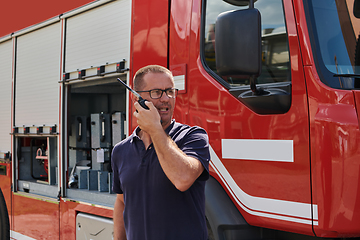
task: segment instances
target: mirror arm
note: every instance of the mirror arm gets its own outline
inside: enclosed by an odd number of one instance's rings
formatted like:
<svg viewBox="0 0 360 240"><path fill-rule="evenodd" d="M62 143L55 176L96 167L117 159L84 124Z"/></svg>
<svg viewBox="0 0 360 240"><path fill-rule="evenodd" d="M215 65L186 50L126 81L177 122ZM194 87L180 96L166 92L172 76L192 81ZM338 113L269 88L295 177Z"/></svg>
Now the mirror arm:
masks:
<svg viewBox="0 0 360 240"><path fill-rule="evenodd" d="M253 95L264 95L266 93L262 88L258 88L256 85L256 80L255 76L250 76L250 87L251 91L255 94Z"/></svg>
<svg viewBox="0 0 360 240"><path fill-rule="evenodd" d="M252 91L252 92L256 94L258 90L257 91L256 82L256 78L254 76L250 76L250 87Z"/></svg>
<svg viewBox="0 0 360 240"><path fill-rule="evenodd" d="M255 76L250 76L250 87L252 91L255 95L262 95L264 91L262 90L264 89L258 88L256 86L256 80ZM253 9L254 7L254 0L249 0L249 9Z"/></svg>
<svg viewBox="0 0 360 240"><path fill-rule="evenodd" d="M249 9L253 9L254 7L254 0L249 0Z"/></svg>

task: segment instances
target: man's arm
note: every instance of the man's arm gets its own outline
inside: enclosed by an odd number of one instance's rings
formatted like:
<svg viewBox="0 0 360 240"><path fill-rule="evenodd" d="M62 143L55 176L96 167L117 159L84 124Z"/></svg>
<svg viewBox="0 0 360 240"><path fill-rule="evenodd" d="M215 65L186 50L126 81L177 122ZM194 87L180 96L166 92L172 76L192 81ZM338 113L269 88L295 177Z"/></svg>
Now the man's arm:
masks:
<svg viewBox="0 0 360 240"><path fill-rule="evenodd" d="M168 135L164 131L160 123L160 117L157 110L151 102L145 102L150 109L150 110L141 109L140 105L136 101L135 106L139 111L134 113L138 120L137 122L141 130L148 134L153 144L161 166L165 174L178 190L185 191L190 188L197 178L201 175L204 170L202 163L196 158L188 156L180 150Z"/></svg>
<svg viewBox="0 0 360 240"><path fill-rule="evenodd" d="M163 130L153 133L151 136L160 164L163 170L167 176L177 189L181 191L185 191L190 188L197 178L201 175L204 170L202 163L197 159L193 157L188 156L180 150L170 137L169 138Z"/></svg>
<svg viewBox="0 0 360 240"><path fill-rule="evenodd" d="M116 240L126 240L126 236L125 231L123 213L125 204L124 206L124 203L123 194L117 194L116 200L114 206L113 216L114 228L114 232L113 239Z"/></svg>

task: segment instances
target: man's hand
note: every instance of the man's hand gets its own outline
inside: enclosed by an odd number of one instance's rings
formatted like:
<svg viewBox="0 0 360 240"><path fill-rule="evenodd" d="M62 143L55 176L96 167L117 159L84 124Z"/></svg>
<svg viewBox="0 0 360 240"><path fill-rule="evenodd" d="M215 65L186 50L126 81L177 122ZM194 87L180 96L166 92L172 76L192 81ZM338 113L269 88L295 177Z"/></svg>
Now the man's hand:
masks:
<svg viewBox="0 0 360 240"><path fill-rule="evenodd" d="M137 123L140 129L146 132L151 135L152 132L159 131L163 129L161 125L161 119L157 109L155 107L152 102L148 101L144 102L149 108L149 110L144 109L138 102L135 102L134 105L137 111L134 112L134 115L137 119Z"/></svg>

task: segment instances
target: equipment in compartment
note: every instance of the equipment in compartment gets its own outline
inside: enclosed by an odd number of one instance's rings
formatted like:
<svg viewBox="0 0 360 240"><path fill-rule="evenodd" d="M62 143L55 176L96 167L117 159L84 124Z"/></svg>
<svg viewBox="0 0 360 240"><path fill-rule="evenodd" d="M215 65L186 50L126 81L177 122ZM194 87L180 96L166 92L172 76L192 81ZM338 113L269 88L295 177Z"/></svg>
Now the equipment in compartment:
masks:
<svg viewBox="0 0 360 240"><path fill-rule="evenodd" d="M89 124L90 120L88 116L84 116L76 115L73 119L71 126L69 137L69 165L72 169L69 177L68 188L78 188L78 184L79 172L82 169L86 169L90 168L90 162L91 164L90 156L90 152L91 148L90 143L90 128Z"/></svg>
<svg viewBox="0 0 360 240"><path fill-rule="evenodd" d="M125 114L126 113L120 112L116 112L112 114L112 146L114 146L119 142L125 138L124 130Z"/></svg>
<svg viewBox="0 0 360 240"><path fill-rule="evenodd" d="M48 156L41 154L41 156L37 156L40 151L43 152L47 143L45 138L23 138L19 140L19 150L18 154L19 170L19 179L24 180L37 180L48 181ZM47 166L45 166L45 159L46 161ZM44 159L39 159L43 157Z"/></svg>
<svg viewBox="0 0 360 240"><path fill-rule="evenodd" d="M91 132L92 164L92 170L109 170L108 167L110 166L111 144L111 131L110 114L98 113L94 114L91 114Z"/></svg>
<svg viewBox="0 0 360 240"><path fill-rule="evenodd" d="M81 188L79 185L80 172L83 170L90 169L91 160L82 160L80 161L78 161L72 169L69 179L68 186L70 188Z"/></svg>
<svg viewBox="0 0 360 240"><path fill-rule="evenodd" d="M36 157L35 157L38 161L40 165L43 165L44 169L46 173L47 174L41 175L39 176L42 177L48 178L48 151L46 147L46 150L44 145L40 147L39 147L36 152Z"/></svg>
<svg viewBox="0 0 360 240"><path fill-rule="evenodd" d="M78 173L77 178L78 176L78 182L77 182L79 190L80 189L86 189L90 191L93 190L93 191L104 192L113 193L112 190L112 173L110 172L97 170L85 169L81 169Z"/></svg>
<svg viewBox="0 0 360 240"><path fill-rule="evenodd" d="M72 123L69 136L69 164L71 172L69 176L68 187L73 188L92 190L96 190L100 192L107 192L111 193L111 184L112 178L110 164L111 153L113 146L125 138L124 130L125 114L124 112L114 112L113 114L97 113L91 114L88 116L82 116L78 115L72 117Z"/></svg>
<svg viewBox="0 0 360 240"><path fill-rule="evenodd" d="M54 185L57 184L57 175L56 171L57 167L57 139L54 137L17 137L17 152L18 170L19 168L18 176L19 180L31 181L41 183L46 183L50 185Z"/></svg>
<svg viewBox="0 0 360 240"><path fill-rule="evenodd" d="M90 130L89 121L90 121L88 116L82 116L76 115L73 119L69 136L69 152L70 166L75 166L79 162L83 160L90 160Z"/></svg>

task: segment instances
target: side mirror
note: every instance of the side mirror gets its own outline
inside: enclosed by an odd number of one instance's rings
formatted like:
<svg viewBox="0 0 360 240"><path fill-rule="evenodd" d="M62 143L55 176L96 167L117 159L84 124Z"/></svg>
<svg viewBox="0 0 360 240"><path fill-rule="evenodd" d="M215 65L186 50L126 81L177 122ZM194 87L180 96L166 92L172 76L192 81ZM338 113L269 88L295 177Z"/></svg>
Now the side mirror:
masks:
<svg viewBox="0 0 360 240"><path fill-rule="evenodd" d="M221 13L218 17L215 26L215 39L216 67L219 74L223 76L231 76L250 77L251 81L251 89L256 93L255 79L261 74L261 16L259 11L254 8L248 8L250 9L232 11Z"/></svg>
<svg viewBox="0 0 360 240"><path fill-rule="evenodd" d="M223 0L223 1L233 5L236 6L246 6L250 4L251 4L249 0ZM255 3L258 0L254 0Z"/></svg>

